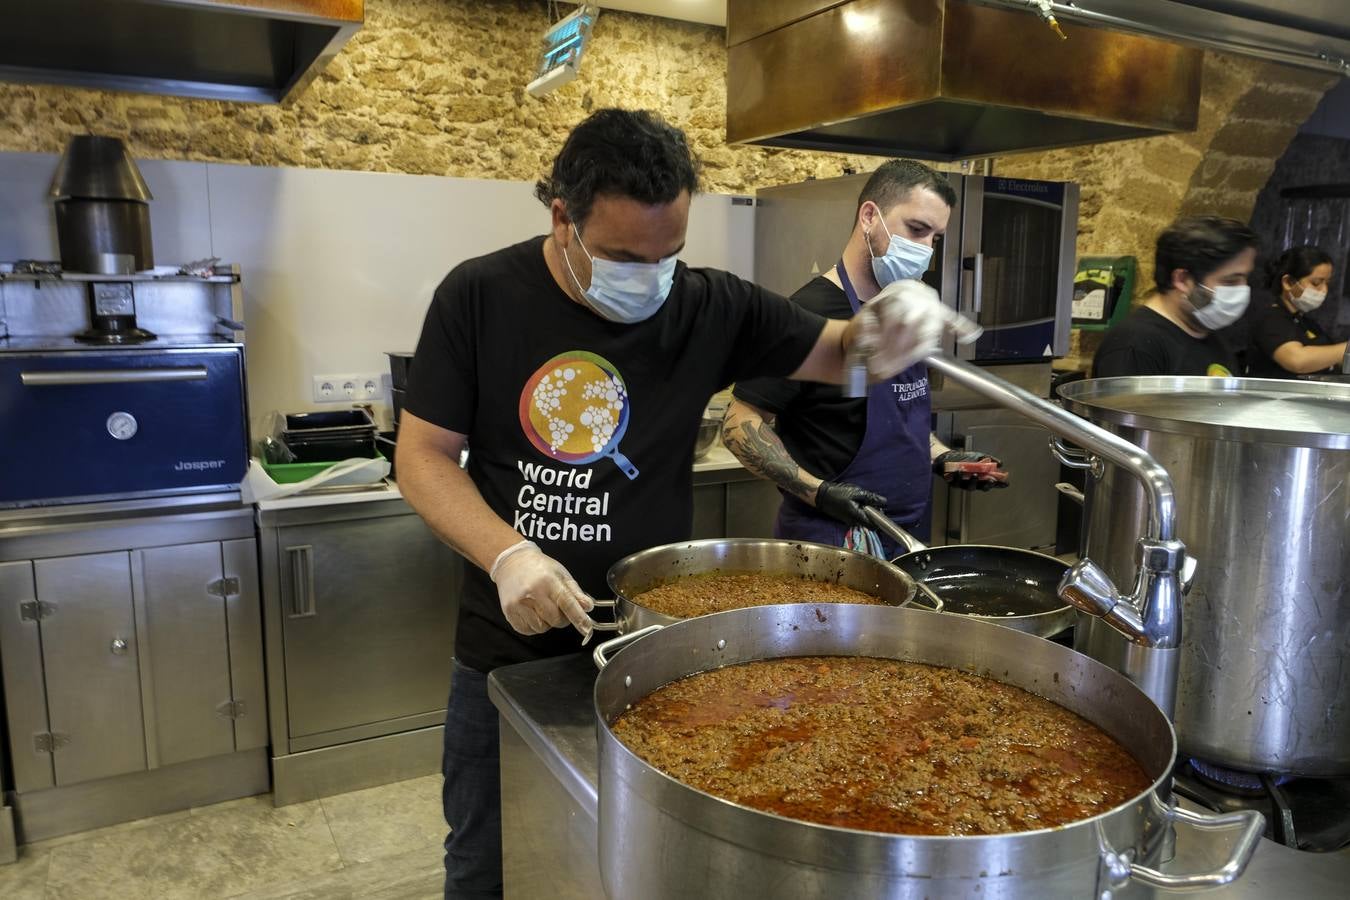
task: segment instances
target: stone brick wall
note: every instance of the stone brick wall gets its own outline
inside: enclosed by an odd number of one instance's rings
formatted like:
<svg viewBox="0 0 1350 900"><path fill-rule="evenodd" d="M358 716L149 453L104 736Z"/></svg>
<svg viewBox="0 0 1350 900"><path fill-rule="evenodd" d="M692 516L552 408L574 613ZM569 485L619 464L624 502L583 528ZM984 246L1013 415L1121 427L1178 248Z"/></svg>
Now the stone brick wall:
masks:
<svg viewBox="0 0 1350 900"><path fill-rule="evenodd" d="M1139 262L1135 301L1153 291L1153 248L1157 233L1180 215L1214 213L1246 220L1261 189L1287 145L1337 78L1251 59L1205 53L1200 118L1196 132L999 158L993 171L1004 176L1075 180L1082 186L1078 255L1134 255ZM1075 333L1070 355L1089 361L1102 333Z"/></svg>
<svg viewBox="0 0 1350 900"><path fill-rule="evenodd" d="M729 146L725 142L725 38L723 29L605 10L577 81L540 100L525 95L547 16L544 0L367 0L367 24L305 93L283 108L49 87L0 84L0 150L59 152L71 134L90 131L124 137L137 157L531 180L544 173L569 129L594 108L611 105L654 108L686 131L704 166L704 186L712 192L749 193L756 188L874 168L878 158ZM1140 261L1140 294L1150 290L1153 237L1178 214L1211 211L1246 219L1277 158L1335 78L1253 60L1206 53L1199 128L1193 133L1006 157L994 161L994 172L1012 177L1076 180L1081 186L1079 255L1135 255Z"/></svg>
<svg viewBox="0 0 1350 900"><path fill-rule="evenodd" d="M704 166L705 188L717 192L750 192L757 187L841 174L847 165L859 171L875 165L875 158L727 146L725 142L725 38L723 29L610 11L601 13L578 80L539 100L523 93L537 62L539 37L548 22L544 0L367 0L365 25L309 89L285 108L40 86L0 84L0 150L60 152L68 136L88 131L124 137L137 157L366 170L529 181L544 173L568 131L593 108L615 106L654 108L686 131Z"/></svg>

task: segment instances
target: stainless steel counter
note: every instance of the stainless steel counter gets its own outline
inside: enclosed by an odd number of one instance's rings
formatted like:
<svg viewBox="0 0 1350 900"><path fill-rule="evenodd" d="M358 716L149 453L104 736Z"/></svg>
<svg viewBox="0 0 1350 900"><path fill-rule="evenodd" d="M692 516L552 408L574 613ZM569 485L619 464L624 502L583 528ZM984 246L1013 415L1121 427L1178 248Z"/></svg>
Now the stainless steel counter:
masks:
<svg viewBox="0 0 1350 900"><path fill-rule="evenodd" d="M596 743L591 692L596 673L587 653L496 669L489 678L489 695L500 712L502 725L503 845L506 898L547 896L560 900L602 896L596 855L597 775ZM1231 886L1204 894L1217 900L1281 897L1315 898L1343 896L1350 879L1350 850L1329 854L1304 853L1263 839L1244 876ZM1191 861L1198 865L1222 858L1228 836L1220 834L1191 841L1179 838L1176 858L1166 869L1179 871ZM1129 896L1149 896L1147 889Z"/></svg>

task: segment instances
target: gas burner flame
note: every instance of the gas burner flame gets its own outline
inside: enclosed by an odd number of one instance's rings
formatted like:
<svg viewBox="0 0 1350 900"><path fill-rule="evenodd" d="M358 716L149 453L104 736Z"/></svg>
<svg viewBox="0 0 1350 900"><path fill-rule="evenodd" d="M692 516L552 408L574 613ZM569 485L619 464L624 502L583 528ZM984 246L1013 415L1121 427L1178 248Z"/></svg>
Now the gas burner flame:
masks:
<svg viewBox="0 0 1350 900"><path fill-rule="evenodd" d="M1207 762L1197 758L1190 758L1189 765L1198 777L1220 788L1254 794L1261 794L1267 792L1261 774L1232 769ZM1271 774L1271 779L1275 786L1282 785L1292 777L1286 774L1277 775Z"/></svg>

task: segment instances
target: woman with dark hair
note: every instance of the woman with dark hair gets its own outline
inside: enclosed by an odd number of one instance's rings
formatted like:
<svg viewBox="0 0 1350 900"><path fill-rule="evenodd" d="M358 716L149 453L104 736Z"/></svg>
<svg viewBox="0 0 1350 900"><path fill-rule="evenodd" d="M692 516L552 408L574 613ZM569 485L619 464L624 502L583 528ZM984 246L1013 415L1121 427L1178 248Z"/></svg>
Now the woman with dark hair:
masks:
<svg viewBox="0 0 1350 900"><path fill-rule="evenodd" d="M1335 371L1346 354L1347 342L1334 343L1308 315L1325 301L1333 269L1331 257L1319 248L1305 245L1289 248L1273 265L1269 281L1270 295L1254 306L1251 322L1251 339L1248 354L1248 375L1259 377L1292 378L1301 375Z"/></svg>

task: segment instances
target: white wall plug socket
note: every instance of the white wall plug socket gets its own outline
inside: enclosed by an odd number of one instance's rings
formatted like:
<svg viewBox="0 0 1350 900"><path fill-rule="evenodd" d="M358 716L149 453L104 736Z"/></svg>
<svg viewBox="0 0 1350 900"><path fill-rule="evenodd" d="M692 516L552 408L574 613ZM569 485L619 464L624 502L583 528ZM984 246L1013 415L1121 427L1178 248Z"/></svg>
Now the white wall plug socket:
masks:
<svg viewBox="0 0 1350 900"><path fill-rule="evenodd" d="M312 378L313 389L312 396L315 403L367 401L380 399L384 392L382 375L378 373L342 373L344 374L317 375Z"/></svg>

